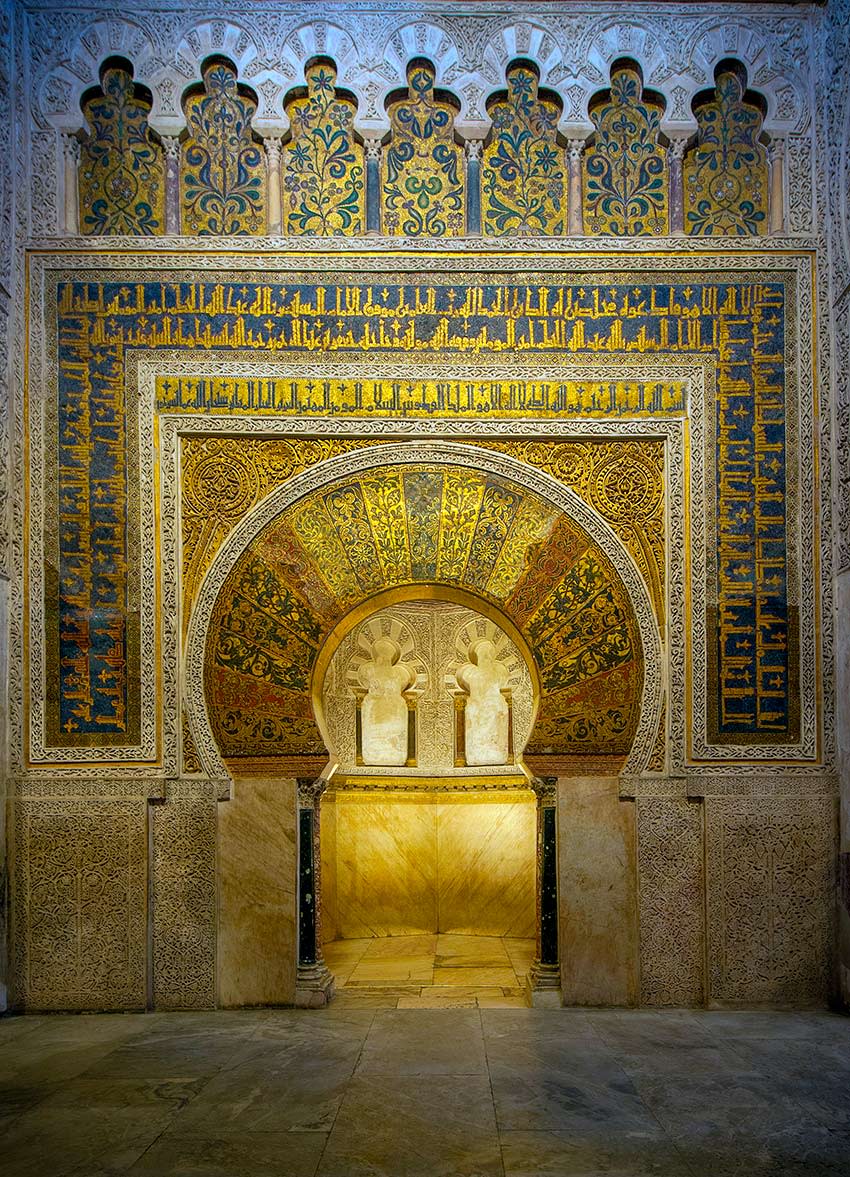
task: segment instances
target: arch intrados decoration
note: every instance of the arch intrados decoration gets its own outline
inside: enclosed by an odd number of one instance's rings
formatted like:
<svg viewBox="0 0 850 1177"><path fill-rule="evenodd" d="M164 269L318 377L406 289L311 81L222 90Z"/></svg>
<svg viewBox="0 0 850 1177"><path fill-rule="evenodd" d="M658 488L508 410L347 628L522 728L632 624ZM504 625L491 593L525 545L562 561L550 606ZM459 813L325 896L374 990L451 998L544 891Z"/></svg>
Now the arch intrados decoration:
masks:
<svg viewBox="0 0 850 1177"><path fill-rule="evenodd" d="M202 583L189 624L186 649L184 696L190 728L205 771L214 778L231 775L214 737L206 693L205 668L214 612L227 578L264 530L293 506L345 479L381 467L439 464L503 478L546 501L579 527L609 560L627 595L643 661L638 724L622 771L636 773L645 766L656 731L661 704L663 671L660 637L648 590L633 560L607 522L573 492L551 476L531 468L512 457L477 446L417 438L416 443L405 442L372 446L333 458L292 477L262 500L223 544ZM415 597L422 598L424 585L411 585ZM475 608L481 609L482 600L476 597ZM528 647L524 637L519 649Z"/></svg>

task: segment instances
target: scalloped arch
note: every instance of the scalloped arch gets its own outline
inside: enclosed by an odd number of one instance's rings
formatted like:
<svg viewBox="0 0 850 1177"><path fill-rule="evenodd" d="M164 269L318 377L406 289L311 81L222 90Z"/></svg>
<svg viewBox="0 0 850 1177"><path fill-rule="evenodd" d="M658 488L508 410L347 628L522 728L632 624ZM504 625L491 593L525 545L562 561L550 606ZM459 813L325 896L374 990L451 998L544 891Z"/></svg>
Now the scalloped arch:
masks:
<svg viewBox="0 0 850 1177"><path fill-rule="evenodd" d="M224 758L281 756L319 768L325 755L312 710L310 675L326 637L346 614L385 589L437 585L471 594L505 618L535 651L542 687L541 706L528 754L556 765L579 755L603 756L637 769L644 764L657 719L661 688L660 640L647 590L630 558L611 530L593 510L555 480L514 459L477 447L434 442L415 446L376 446L331 460L296 477L262 502L223 546L203 583L188 632L186 700L195 741L212 775L222 772ZM426 518L448 520L428 542Z"/></svg>

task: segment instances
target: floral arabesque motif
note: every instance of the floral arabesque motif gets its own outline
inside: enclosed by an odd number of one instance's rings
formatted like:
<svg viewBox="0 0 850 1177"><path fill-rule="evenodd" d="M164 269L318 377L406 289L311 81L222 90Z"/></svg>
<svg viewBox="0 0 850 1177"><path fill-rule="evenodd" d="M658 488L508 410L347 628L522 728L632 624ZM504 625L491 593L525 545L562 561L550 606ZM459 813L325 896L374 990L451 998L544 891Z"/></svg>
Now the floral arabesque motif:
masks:
<svg viewBox="0 0 850 1177"><path fill-rule="evenodd" d="M164 233L164 166L162 152L152 137L147 120L149 106L136 97L131 75L125 69L113 68L104 70L101 95L90 98L85 104L84 113L90 129L80 146L79 189L82 233L86 235L154 235Z"/></svg>
<svg viewBox="0 0 850 1177"><path fill-rule="evenodd" d="M697 146L685 157L683 169L684 178L685 226L687 233L694 235L734 235L765 234L767 226L768 170L766 148L757 141L763 119L757 108L744 101L743 85L735 71L729 70L719 74L713 99L695 108L699 129Z"/></svg>
<svg viewBox="0 0 850 1177"><path fill-rule="evenodd" d="M294 235L324 236L357 235L364 230L365 206L363 148L355 139L353 127L356 104L335 91L336 72L328 63L316 63L306 69L307 94L291 99L286 106L292 129L292 139L283 152L282 166L284 197L285 232Z"/></svg>
<svg viewBox="0 0 850 1177"><path fill-rule="evenodd" d="M465 229L465 198L461 148L455 143L453 133L454 109L450 103L437 99L433 67L423 64L412 67L408 73L409 95L389 107L392 133L391 143L384 156L382 181L384 230L390 236L461 236Z"/></svg>
<svg viewBox="0 0 850 1177"><path fill-rule="evenodd" d="M252 134L250 122L255 106L239 93L235 71L223 63L215 63L204 71L204 92L188 98L185 105L189 136L184 146L181 169L182 225L183 233L205 235L258 235L266 232L266 175L262 153Z"/></svg>
<svg viewBox="0 0 850 1177"><path fill-rule="evenodd" d="M557 104L539 97L537 73L526 65L516 65L508 70L507 88L488 108L493 122L493 134L484 152L482 182L484 232L490 235L562 235L566 228L566 178L562 153L558 148L556 127L559 111Z"/></svg>
<svg viewBox="0 0 850 1177"><path fill-rule="evenodd" d="M660 112L657 106L643 100L641 77L635 68L623 67L612 72L609 99L589 111L596 130L583 162L584 230L589 235L662 235L668 233L668 183L664 150L659 144Z"/></svg>

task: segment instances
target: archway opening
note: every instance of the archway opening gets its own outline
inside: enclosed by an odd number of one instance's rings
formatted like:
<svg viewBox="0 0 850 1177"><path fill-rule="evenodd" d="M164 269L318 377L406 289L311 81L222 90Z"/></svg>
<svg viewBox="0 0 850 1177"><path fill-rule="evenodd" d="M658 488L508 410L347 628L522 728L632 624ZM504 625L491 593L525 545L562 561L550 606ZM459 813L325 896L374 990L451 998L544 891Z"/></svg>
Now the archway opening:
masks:
<svg viewBox="0 0 850 1177"><path fill-rule="evenodd" d="M525 1004L527 975L536 945L536 799L521 761L538 703L537 676L530 656L496 619L458 600L449 600L435 587L427 600L389 593L331 640L321 683L313 686L317 713L334 765L321 805L322 952L339 988L410 1007Z"/></svg>

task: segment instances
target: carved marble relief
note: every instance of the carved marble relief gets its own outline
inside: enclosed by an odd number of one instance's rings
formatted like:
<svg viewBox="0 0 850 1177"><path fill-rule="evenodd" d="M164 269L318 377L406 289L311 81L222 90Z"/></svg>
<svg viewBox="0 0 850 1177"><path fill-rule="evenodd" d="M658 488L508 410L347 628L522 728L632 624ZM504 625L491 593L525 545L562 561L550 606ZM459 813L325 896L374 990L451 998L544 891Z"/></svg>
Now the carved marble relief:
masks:
<svg viewBox="0 0 850 1177"><path fill-rule="evenodd" d="M370 766L399 768L392 779L397 785L407 769L450 776L457 770L511 765L521 755L532 726L534 691L530 672L516 644L499 625L469 607L445 600L403 600L379 609L342 639L327 668L322 688L323 719L330 743L330 756L343 773L368 773Z"/></svg>

